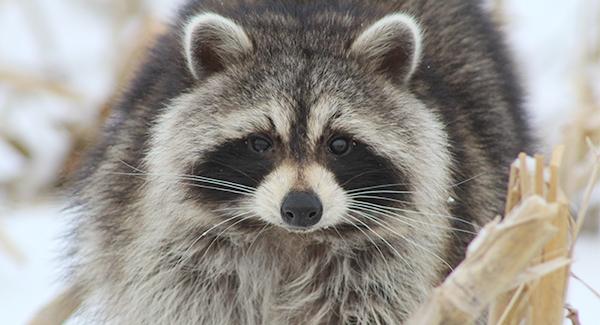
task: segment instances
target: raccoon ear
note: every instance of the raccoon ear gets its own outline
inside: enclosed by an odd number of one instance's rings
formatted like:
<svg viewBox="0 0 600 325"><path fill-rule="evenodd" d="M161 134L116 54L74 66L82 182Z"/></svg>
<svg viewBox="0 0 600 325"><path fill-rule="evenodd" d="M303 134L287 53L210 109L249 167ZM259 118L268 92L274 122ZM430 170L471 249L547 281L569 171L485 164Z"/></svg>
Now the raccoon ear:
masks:
<svg viewBox="0 0 600 325"><path fill-rule="evenodd" d="M224 17L213 13L205 13L194 17L190 20L185 28L184 35L184 48L187 64L193 76L197 79L224 70L226 66L242 59L246 55L252 52L253 48L252 42L245 32L243 28L230 19Z"/></svg>
<svg viewBox="0 0 600 325"><path fill-rule="evenodd" d="M350 56L358 60L369 67L387 75L393 79L404 83L408 82L419 63L421 55L421 44L422 38L420 28L414 19L406 14L398 13L386 16L374 23L360 34L354 41L351 46L349 52Z"/></svg>

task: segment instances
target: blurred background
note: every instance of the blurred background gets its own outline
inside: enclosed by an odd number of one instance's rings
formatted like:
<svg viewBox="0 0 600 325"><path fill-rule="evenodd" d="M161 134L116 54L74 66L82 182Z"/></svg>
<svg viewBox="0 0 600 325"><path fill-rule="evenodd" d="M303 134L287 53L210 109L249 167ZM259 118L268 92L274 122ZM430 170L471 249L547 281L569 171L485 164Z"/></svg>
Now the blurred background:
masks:
<svg viewBox="0 0 600 325"><path fill-rule="evenodd" d="M77 166L82 152L94 142L99 128L110 111L111 104L135 67L149 42L172 16L181 0L0 0L0 324L25 324L44 305L61 291L61 263L58 258L65 244L61 237L67 229L68 218L61 211L67 199L60 194L67 178ZM547 155L556 144L567 144L563 190L577 203L589 178L592 158L585 141L587 137L600 144L600 0L488 0L484 5L507 36L507 40L518 67L527 95L526 105L543 146L540 151ZM584 231L577 245L573 272L590 286L600 291L600 237L598 227L600 216L600 188L594 192ZM600 298L578 280L572 279L568 302L578 311L583 324L600 324Z"/></svg>

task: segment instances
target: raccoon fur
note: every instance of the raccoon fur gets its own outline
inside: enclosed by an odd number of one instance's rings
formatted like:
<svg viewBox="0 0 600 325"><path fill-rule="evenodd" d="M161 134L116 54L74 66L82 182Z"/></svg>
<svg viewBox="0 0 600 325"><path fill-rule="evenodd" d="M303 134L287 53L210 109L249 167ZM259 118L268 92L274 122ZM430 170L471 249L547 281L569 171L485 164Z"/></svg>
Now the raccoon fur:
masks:
<svg viewBox="0 0 600 325"><path fill-rule="evenodd" d="M401 324L462 259L466 247L481 225L501 212L508 163L530 144L518 83L500 37L476 0L321 1L207 0L187 2L165 34L158 39L113 111L99 143L82 170L74 201L76 218L71 249L73 260L72 280L84 302L78 314L88 322L124 324Z"/></svg>

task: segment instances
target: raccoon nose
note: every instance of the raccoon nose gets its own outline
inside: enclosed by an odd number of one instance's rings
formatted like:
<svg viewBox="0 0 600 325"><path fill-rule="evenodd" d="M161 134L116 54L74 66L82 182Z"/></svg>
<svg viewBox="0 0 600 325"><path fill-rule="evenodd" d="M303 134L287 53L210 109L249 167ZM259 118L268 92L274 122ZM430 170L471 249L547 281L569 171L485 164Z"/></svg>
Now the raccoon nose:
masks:
<svg viewBox="0 0 600 325"><path fill-rule="evenodd" d="M281 214L284 221L286 224L296 227L307 228L318 223L321 218L323 210L322 204L319 198L314 193L308 192L290 192L284 199L281 208Z"/></svg>

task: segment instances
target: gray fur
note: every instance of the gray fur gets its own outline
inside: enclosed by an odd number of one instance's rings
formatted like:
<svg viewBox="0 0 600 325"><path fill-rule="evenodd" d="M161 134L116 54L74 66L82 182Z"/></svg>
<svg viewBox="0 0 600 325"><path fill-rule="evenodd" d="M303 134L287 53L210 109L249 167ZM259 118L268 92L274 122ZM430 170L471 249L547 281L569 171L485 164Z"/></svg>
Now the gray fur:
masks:
<svg viewBox="0 0 600 325"><path fill-rule="evenodd" d="M528 145L527 127L520 109L519 89L497 36L475 1L454 0L374 1L222 1L190 1L167 34L160 39L111 117L102 140L82 171L74 205L77 218L73 236L73 280L84 302L79 315L90 322L125 324L400 324L461 259L474 230L501 211L507 163ZM397 207L374 231L339 233L331 232L350 208L350 196L318 154L322 136L332 129L350 132L407 178L411 191L411 211ZM190 199L185 180L176 178L220 145L272 126L284 148L272 171L254 189L253 194L224 203ZM292 232L280 223L278 206L289 189L309 188L319 195L326 209L321 223L311 232ZM399 81L382 72L380 59L390 41L405 42L409 59L393 66L403 73ZM194 39L214 41L219 60L207 70L194 54ZM222 221L236 211L264 226L257 229L240 227ZM211 12L209 37L192 37L197 19ZM383 19L388 38L364 33Z"/></svg>

